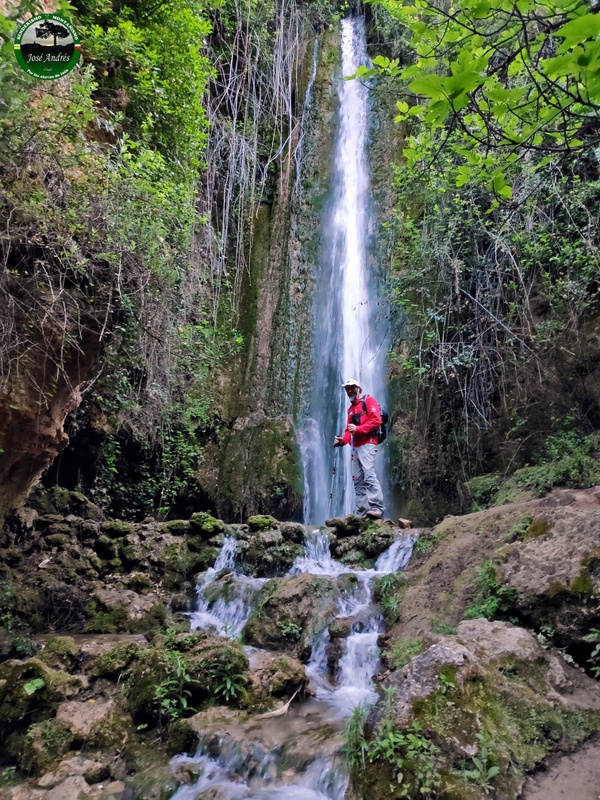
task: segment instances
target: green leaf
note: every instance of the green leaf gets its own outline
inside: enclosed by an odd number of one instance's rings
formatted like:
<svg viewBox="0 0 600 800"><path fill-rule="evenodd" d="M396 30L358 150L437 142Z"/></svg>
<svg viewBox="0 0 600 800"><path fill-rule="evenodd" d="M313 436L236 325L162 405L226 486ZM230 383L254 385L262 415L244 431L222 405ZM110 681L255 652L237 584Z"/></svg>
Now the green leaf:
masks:
<svg viewBox="0 0 600 800"><path fill-rule="evenodd" d="M409 84L409 89L416 94L420 94L431 99L440 99L445 98L444 85L444 79L440 76L429 74L416 79Z"/></svg>
<svg viewBox="0 0 600 800"><path fill-rule="evenodd" d="M600 15L595 13L589 13L568 22L556 31L556 36L563 37L564 41L558 49L559 53L563 52L568 48L586 41L591 38L595 38L600 32Z"/></svg>
<svg viewBox="0 0 600 800"><path fill-rule="evenodd" d="M44 688L46 684L45 680L41 678L34 678L26 683L23 688L27 695L32 695L37 691Z"/></svg>

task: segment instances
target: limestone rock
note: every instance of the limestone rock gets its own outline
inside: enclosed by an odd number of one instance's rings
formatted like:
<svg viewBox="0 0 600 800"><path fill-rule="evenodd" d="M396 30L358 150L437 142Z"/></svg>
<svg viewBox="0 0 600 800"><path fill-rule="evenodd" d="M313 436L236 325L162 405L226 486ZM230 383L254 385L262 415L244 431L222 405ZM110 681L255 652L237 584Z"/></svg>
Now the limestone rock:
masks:
<svg viewBox="0 0 600 800"><path fill-rule="evenodd" d="M107 732L116 709L113 699L105 701L94 701L90 700L86 702L70 701L62 704L57 708L56 719L61 722L79 739L86 741L94 737L101 730Z"/></svg>
<svg viewBox="0 0 600 800"><path fill-rule="evenodd" d="M291 697L297 690L301 690L308 685L308 679L305 668L298 660L284 654L274 655L263 651L251 657L250 686L251 692L260 703L272 697Z"/></svg>
<svg viewBox="0 0 600 800"><path fill-rule="evenodd" d="M244 629L243 635L246 642L262 648L280 650L305 660L309 657L316 637L336 616L339 597L339 590L335 579L307 574L302 574L268 581L259 593L257 605Z"/></svg>

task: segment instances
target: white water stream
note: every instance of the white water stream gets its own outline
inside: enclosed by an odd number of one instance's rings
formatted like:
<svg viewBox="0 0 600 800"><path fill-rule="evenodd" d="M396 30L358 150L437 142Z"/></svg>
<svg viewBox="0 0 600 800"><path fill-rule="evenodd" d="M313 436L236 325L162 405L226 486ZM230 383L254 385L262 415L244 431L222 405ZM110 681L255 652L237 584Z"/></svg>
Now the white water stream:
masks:
<svg viewBox="0 0 600 800"><path fill-rule="evenodd" d="M341 386L342 381L352 377L359 380L365 393L372 395L385 406L385 379L386 325L379 304L380 291L370 255L370 241L374 228L374 217L370 194L367 151L369 110L369 89L359 81L339 79L337 87L339 102L339 124L334 156L333 179L330 201L322 224L322 250L314 310L313 335L313 390L311 396L311 418L305 421L299 438L305 472L305 524L320 524L325 518L353 511L354 497L350 467L349 446L342 450L330 503L333 435L342 433L345 425L347 401ZM342 20L342 75L351 75L361 64L368 64L363 18ZM386 485L383 452L376 463L385 496L389 496Z"/></svg>
<svg viewBox="0 0 600 800"><path fill-rule="evenodd" d="M325 619L306 668L317 699L294 703L284 718L241 722L235 734L232 729L211 736L194 758L180 756L175 761L195 764L202 773L195 784L179 788L171 800L344 800L349 778L339 754L345 722L357 705L373 703L377 697L372 681L379 668L378 637L383 628L381 614L372 599L371 583L375 578L404 569L414 544L410 537L399 539L380 556L372 570L353 570L331 558L328 533L315 531L306 535L304 555L296 560L288 575L307 573L336 579L344 575L338 610L339 623L347 626L348 635L339 640L342 651L335 677L331 678L327 655L329 634ZM297 431L305 469L304 519L307 524L317 524L332 515L351 512L354 500L348 448L344 448L338 465L334 501L330 502L332 446L334 433L342 433L346 416L346 398L340 386L343 378L356 377L365 391L385 404L384 337L378 318L378 289L369 264L369 240L375 223L369 196L369 172L367 159L368 89L358 81L344 81L342 76L354 73L359 65L368 63L363 18L342 20L342 65L338 83L339 117L330 200L322 223L323 242L314 312L314 384L311 399L311 416ZM263 580L245 576L235 558L236 539L227 537L217 563L198 580L198 607L191 617L192 629L208 629L225 636L239 636L251 613ZM317 46L315 42L311 77L306 92L303 120L309 106L317 65ZM296 193L300 188L299 178L303 147L303 130L295 154L297 164ZM377 474L383 476L383 462L380 457Z"/></svg>
<svg viewBox="0 0 600 800"><path fill-rule="evenodd" d="M304 573L335 578L342 575L353 576L353 589L341 593L337 615L350 626L350 634L342 640L343 651L336 678L332 682L327 661L328 630L325 626L316 641L306 670L317 698L292 708L284 718L256 723L241 739L227 734L219 736L218 755L210 754L205 744L195 757L180 756L174 761L196 765L202 773L194 785L183 786L173 795L172 800L195 800L217 797L221 800L343 800L348 786L348 775L338 754L344 722L357 704L371 704L378 698L371 682L379 667L378 636L383 629L380 612L372 601L371 583L375 578L402 570L410 557L413 541L410 536L397 539L378 559L373 570L354 570L331 558L328 532L317 530L306 534L304 554L295 561L288 575ZM192 615L192 627L212 630L233 637L240 633L252 610L263 579L252 579L242 573L236 563L236 539L227 536L215 566L200 576L197 584L198 608ZM301 769L279 769L287 745L282 742L282 724L284 741L288 734L292 750L303 737L330 725L333 738L324 743L310 744L310 763ZM210 737L214 748L214 732Z"/></svg>

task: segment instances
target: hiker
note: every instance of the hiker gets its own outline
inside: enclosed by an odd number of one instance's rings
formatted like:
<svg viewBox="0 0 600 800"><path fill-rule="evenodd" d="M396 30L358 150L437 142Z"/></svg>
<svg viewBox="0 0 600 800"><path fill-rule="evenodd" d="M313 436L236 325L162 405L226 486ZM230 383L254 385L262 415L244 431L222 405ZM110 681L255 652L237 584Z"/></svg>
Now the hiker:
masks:
<svg viewBox="0 0 600 800"><path fill-rule="evenodd" d="M376 400L368 395L363 397L361 387L356 379L349 379L342 385L351 403L348 409L347 425L344 434L340 436L336 435L334 441L334 447L340 447L350 443L353 448L352 473L358 514L374 519L381 519L383 515L383 496L380 484L377 478L374 465L378 442L378 430L382 422L380 408Z"/></svg>

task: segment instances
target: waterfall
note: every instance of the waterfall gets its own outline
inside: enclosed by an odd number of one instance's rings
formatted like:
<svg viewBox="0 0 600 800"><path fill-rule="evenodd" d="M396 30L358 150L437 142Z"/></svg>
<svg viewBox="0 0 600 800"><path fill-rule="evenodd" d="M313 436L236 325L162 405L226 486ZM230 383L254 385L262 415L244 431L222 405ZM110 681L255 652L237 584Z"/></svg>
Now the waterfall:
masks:
<svg viewBox="0 0 600 800"><path fill-rule="evenodd" d="M314 309L314 368L310 418L303 432L311 444L304 443L306 484L309 498L305 504L306 524L320 523L330 515L352 512L354 500L348 448L343 449L335 478L333 503L329 497L332 478L333 436L344 431L347 402L340 383L349 377L359 379L364 393L372 394L383 406L385 394L385 336L378 318L378 287L369 262L370 237L374 227L374 215L369 193L369 173L367 155L369 108L368 88L357 81L346 81L341 78L338 84L339 124L334 156L333 179L330 200L322 222L322 248ZM358 66L368 62L363 18L342 20L342 76L354 73ZM377 465L378 475L383 479L383 460L380 452Z"/></svg>

